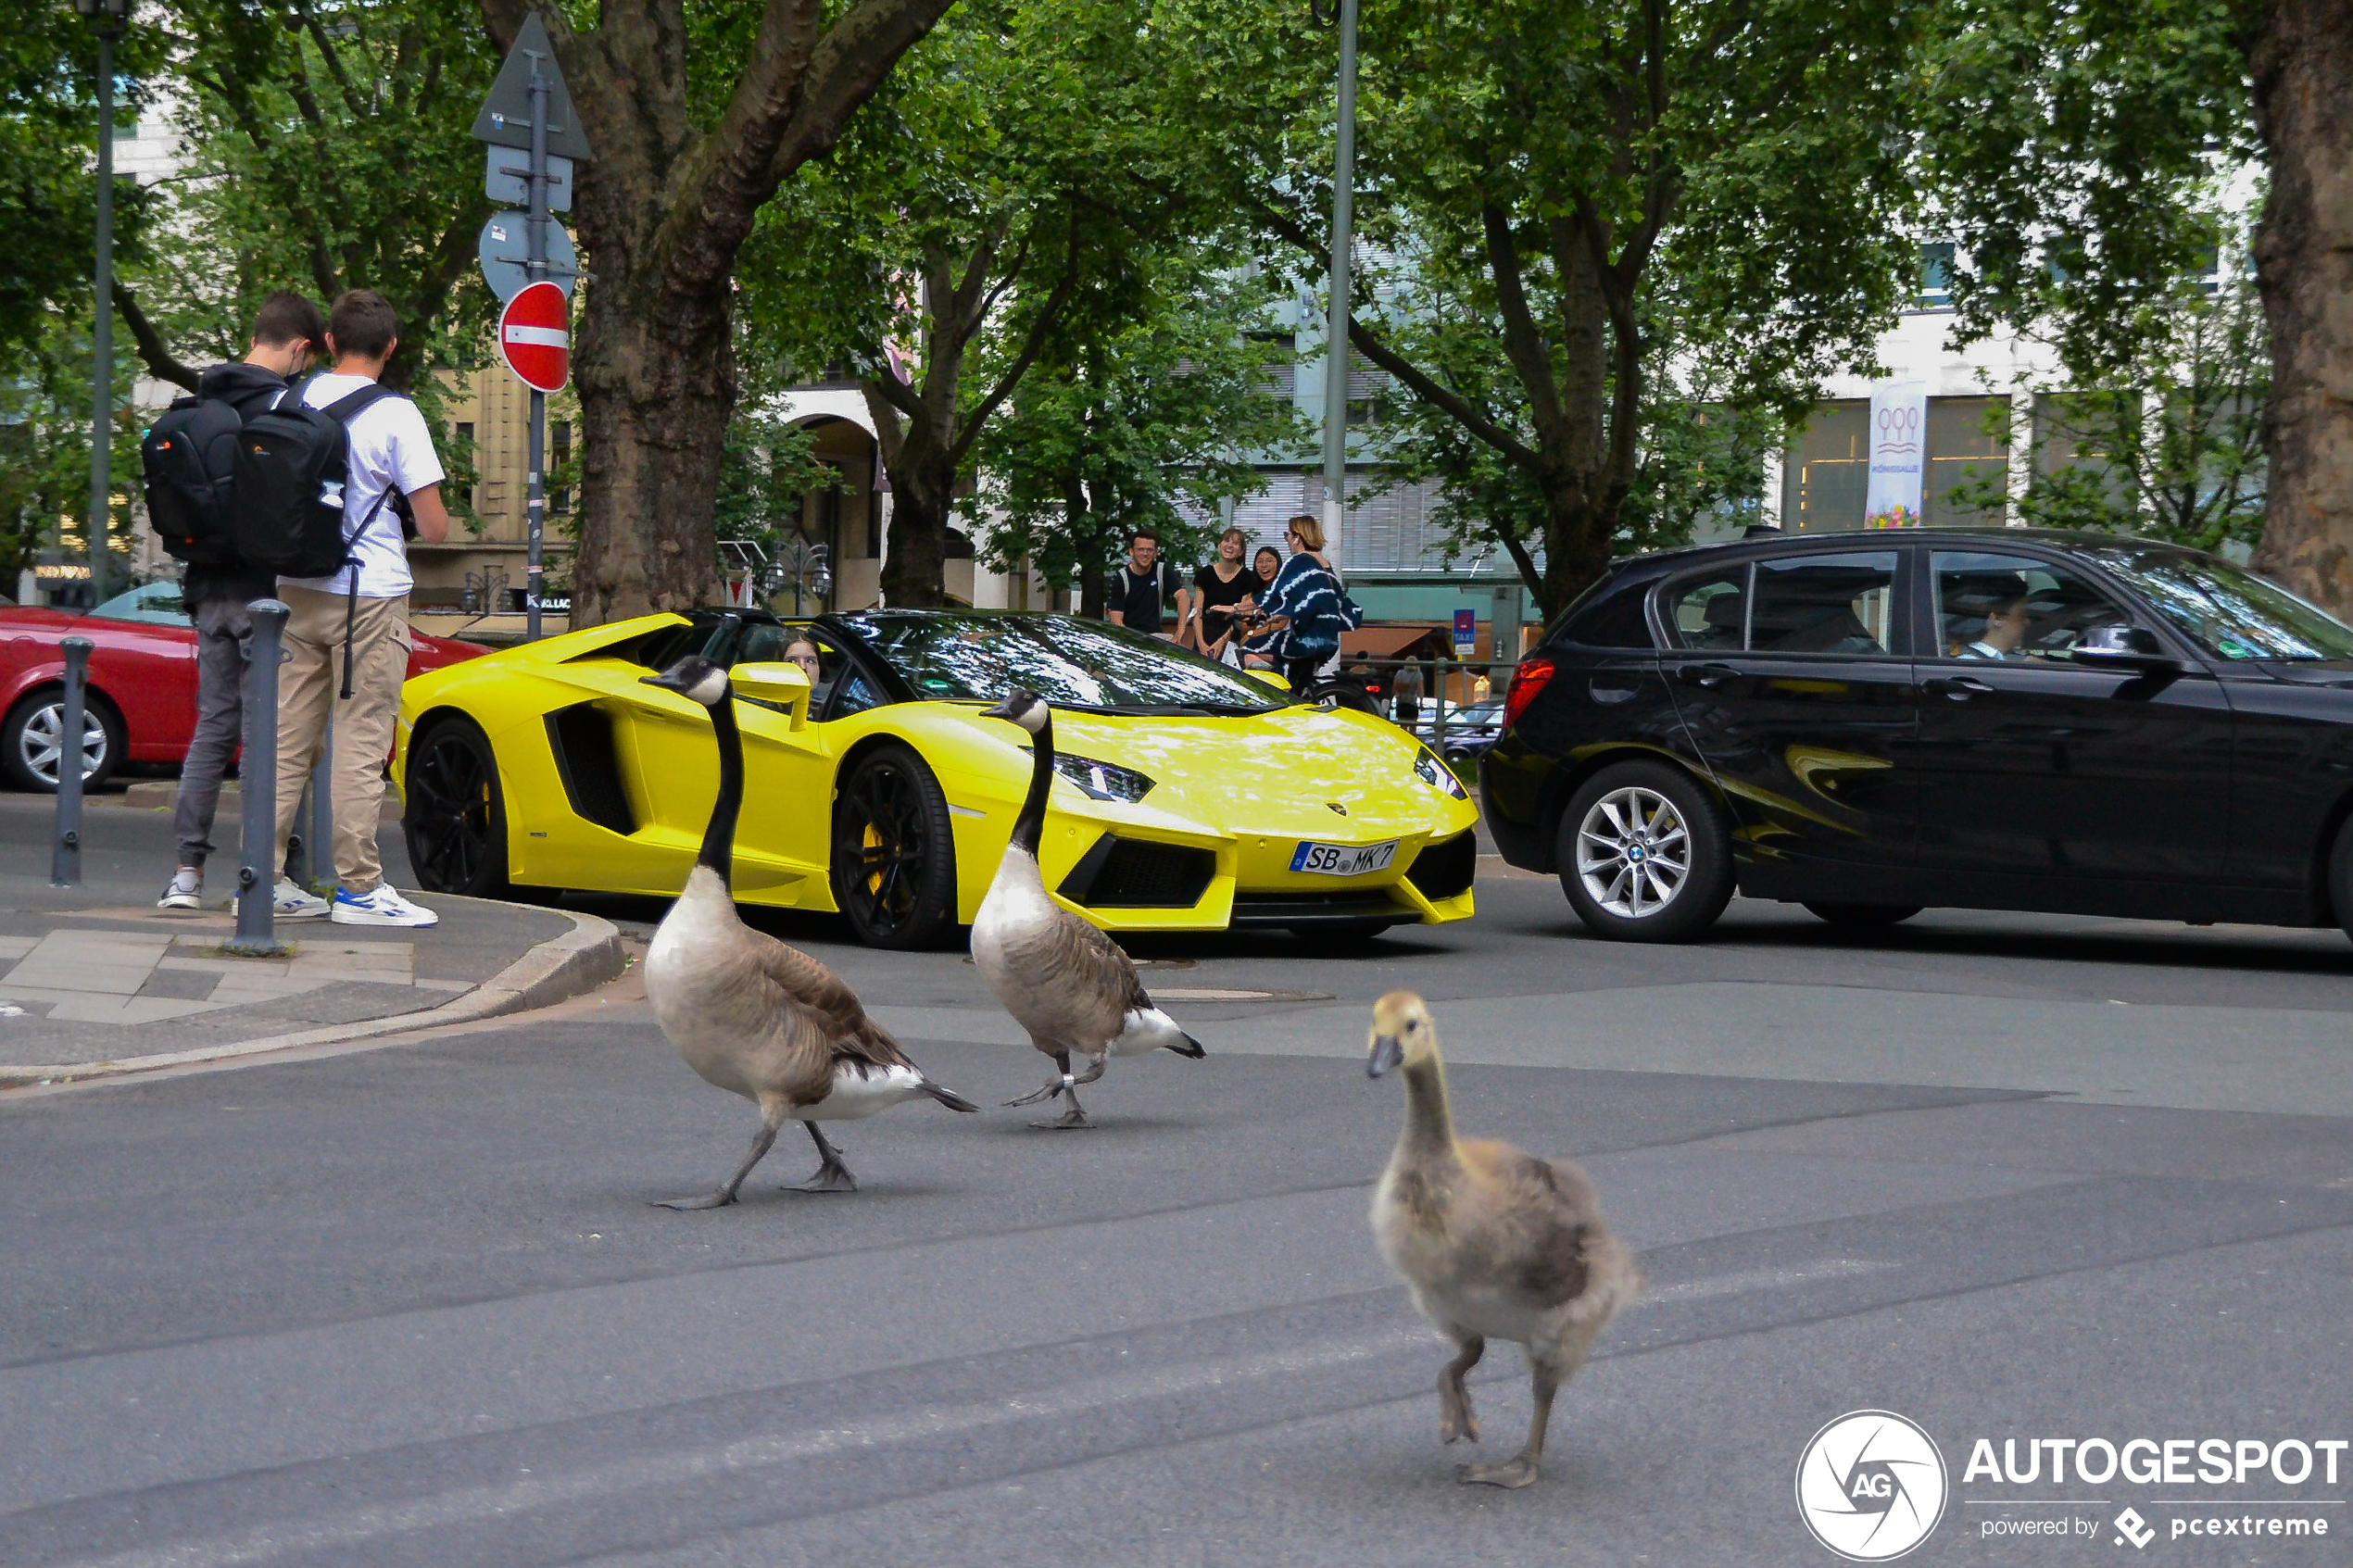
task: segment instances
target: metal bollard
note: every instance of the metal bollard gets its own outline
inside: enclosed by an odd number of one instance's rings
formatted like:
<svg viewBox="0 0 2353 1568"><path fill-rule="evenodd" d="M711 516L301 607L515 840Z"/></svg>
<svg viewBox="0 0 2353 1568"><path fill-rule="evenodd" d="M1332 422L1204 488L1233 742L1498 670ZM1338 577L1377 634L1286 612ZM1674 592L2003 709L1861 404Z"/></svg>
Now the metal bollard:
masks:
<svg viewBox="0 0 2353 1568"><path fill-rule="evenodd" d="M244 707L249 717L245 753L241 768L243 820L241 836L237 931L223 949L241 956L274 957L285 954L288 946L275 936L272 906L276 868L266 865L274 834L279 670L283 632L290 607L273 598L263 598L247 607L253 628Z"/></svg>
<svg viewBox="0 0 2353 1568"><path fill-rule="evenodd" d="M91 639L79 635L67 637L61 645L65 656L64 707L59 734L58 770L51 885L72 888L81 884L81 835L82 817L86 670L94 645Z"/></svg>

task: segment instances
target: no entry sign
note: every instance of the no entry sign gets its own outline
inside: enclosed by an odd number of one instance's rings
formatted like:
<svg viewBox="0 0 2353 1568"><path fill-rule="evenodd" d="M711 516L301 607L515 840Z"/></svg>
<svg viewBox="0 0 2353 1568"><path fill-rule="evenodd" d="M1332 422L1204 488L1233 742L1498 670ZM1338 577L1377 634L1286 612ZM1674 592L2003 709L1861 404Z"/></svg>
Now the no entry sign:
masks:
<svg viewBox="0 0 2353 1568"><path fill-rule="evenodd" d="M564 292L552 282L541 282L525 286L508 302L501 315L498 336L500 352L511 370L527 386L550 394L566 385L569 367L569 308Z"/></svg>

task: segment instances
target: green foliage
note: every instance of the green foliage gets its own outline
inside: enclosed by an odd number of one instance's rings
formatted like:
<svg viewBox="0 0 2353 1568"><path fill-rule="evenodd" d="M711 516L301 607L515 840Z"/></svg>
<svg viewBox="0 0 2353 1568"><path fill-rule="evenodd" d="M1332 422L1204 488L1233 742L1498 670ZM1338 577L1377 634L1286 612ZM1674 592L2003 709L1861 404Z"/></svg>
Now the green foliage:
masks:
<svg viewBox="0 0 2353 1568"><path fill-rule="evenodd" d="M2087 331L2133 345L2133 358L2108 368L2109 381L2085 391L2080 379L2013 392L2038 396L2035 479L2016 507L2022 521L2033 526L2132 532L2213 551L2231 542L2251 546L2261 533L2266 497L2262 420L2270 389L2267 327L2253 280L2241 273L2221 276L2209 295L2195 281L2177 279L2160 298L2140 304L2121 331L2103 324ZM1988 475L1956 488L1955 500L1962 506L2002 507L2006 484L2001 475Z"/></svg>
<svg viewBox="0 0 2353 1568"><path fill-rule="evenodd" d="M2218 174L2256 157L2242 9L2231 0L1957 0L1937 8L1925 49L1920 104L1923 169L1937 207L1958 242L1951 290L1965 338L2006 323L2032 328L2049 338L2080 384L2101 384L2175 337L2170 301L2182 276L2201 269L2221 236L2210 194Z"/></svg>
<svg viewBox="0 0 2353 1568"><path fill-rule="evenodd" d="M1671 535L1724 484L1737 490L1755 470L1750 456L1832 370L1869 361L1871 342L1909 290L1916 255L1906 176L1912 52L1924 6L1909 0L1871 6L1808 0L1757 6L1742 0L1608 0L1579 7L1535 0L1466 6L1437 0L1372 0L1364 12L1359 112L1359 234L1392 266L1370 268L1356 298L1361 347L1428 408L1403 422L1393 452L1406 470L1441 478L1459 522L1481 522L1509 548L1551 608L1566 602L1615 547ZM1328 189L1330 39L1301 29L1296 7L1250 0L1169 0L1201 57L1185 84L1228 115L1229 190L1256 215L1302 283L1320 275ZM1380 282L1395 290L1398 312L1384 320L1372 307ZM1277 115L1246 112L1243 101L1269 84ZM1687 410L1698 400L1729 411L1702 423Z"/></svg>
<svg viewBox="0 0 2353 1568"><path fill-rule="evenodd" d="M973 530L981 561L1008 571L1026 560L1057 587L1109 567L1139 528L1157 532L1173 560L1207 559L1222 498L1248 496L1265 483L1249 454L1295 445L1310 434L1290 401L1268 394L1265 349L1242 334L1264 320L1270 302L1264 282L1227 266L1214 252L1172 249L1145 260L1117 309L1071 321L1054 337L1014 401L984 435L975 517L988 526Z"/></svg>
<svg viewBox="0 0 2353 1568"><path fill-rule="evenodd" d="M808 493L835 483L840 476L813 457L814 436L809 430L788 424L775 414L777 396L792 379L790 368L739 329L737 349L741 389L726 432L714 514L716 538L722 541L744 540L756 544L773 558L782 536L799 528L803 498Z"/></svg>
<svg viewBox="0 0 2353 1568"><path fill-rule="evenodd" d="M92 395L88 313L55 307L36 319L36 336L12 349L0 363L0 591L13 597L19 572L43 549L61 545L73 559L87 556ZM108 533L110 582L120 587L129 570L125 549L139 472L138 446L145 421L129 406L134 373L126 358L118 357L114 390L114 418L109 446L110 503Z"/></svg>

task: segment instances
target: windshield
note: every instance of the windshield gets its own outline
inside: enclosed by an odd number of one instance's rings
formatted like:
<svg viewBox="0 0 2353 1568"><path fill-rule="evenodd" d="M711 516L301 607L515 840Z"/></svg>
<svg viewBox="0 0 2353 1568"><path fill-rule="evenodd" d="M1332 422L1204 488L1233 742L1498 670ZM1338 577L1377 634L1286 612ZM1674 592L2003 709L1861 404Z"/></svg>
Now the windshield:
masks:
<svg viewBox="0 0 2353 1568"><path fill-rule="evenodd" d="M1017 687L1027 688L1057 706L1128 713L1255 714L1285 706L1290 699L1261 682L1133 630L1066 617L1043 614L871 611L836 617L861 636L906 680L919 699L998 702Z"/></svg>
<svg viewBox="0 0 2353 1568"><path fill-rule="evenodd" d="M2166 550L2095 547L2084 552L2140 591L2168 621L2213 656L2228 659L2353 660L2353 628L2276 585L2217 558Z"/></svg>

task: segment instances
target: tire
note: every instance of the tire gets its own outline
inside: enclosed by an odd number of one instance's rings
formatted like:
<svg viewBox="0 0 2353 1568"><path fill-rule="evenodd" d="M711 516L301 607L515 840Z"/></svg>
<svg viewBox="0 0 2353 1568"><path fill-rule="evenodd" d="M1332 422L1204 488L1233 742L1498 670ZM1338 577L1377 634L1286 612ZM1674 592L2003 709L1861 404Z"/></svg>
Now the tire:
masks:
<svg viewBox="0 0 2353 1568"><path fill-rule="evenodd" d="M19 787L38 793L56 794L58 781L59 738L63 721L64 692L61 686L46 686L27 694L10 708L0 724L0 766ZM110 779L122 759L126 744L123 723L108 703L85 688L83 790L91 791Z"/></svg>
<svg viewBox="0 0 2353 1568"><path fill-rule="evenodd" d="M1903 906L1857 903L1807 901L1803 905L1808 911L1834 927L1857 931L1881 929L1895 925L1920 912L1921 906Z"/></svg>
<svg viewBox="0 0 2353 1568"><path fill-rule="evenodd" d="M508 831L494 750L481 729L469 719L447 718L434 721L410 743L404 783L403 831L414 876L425 891L479 897L498 897L508 895Z"/></svg>
<svg viewBox="0 0 2353 1568"><path fill-rule="evenodd" d="M1619 941L1670 942L1688 940L1714 922L1729 901L1734 884L1729 829L1719 805L1691 775L1661 762L1632 761L1605 767L1579 787L1561 819L1556 850L1563 889L1579 919L1596 935Z"/></svg>
<svg viewBox="0 0 2353 1568"><path fill-rule="evenodd" d="M836 902L862 943L883 949L916 949L940 946L954 931L956 872L951 822L945 796L933 773L912 748L890 742L863 754L837 781L833 823L832 887Z"/></svg>

